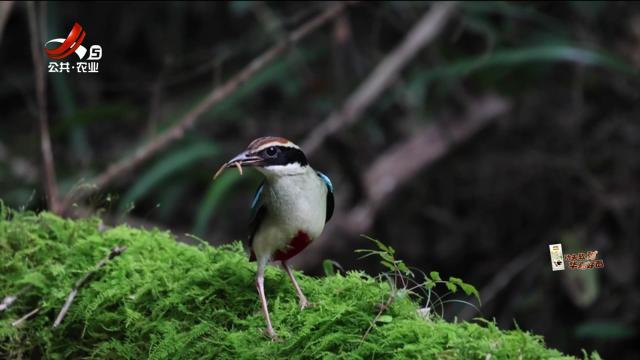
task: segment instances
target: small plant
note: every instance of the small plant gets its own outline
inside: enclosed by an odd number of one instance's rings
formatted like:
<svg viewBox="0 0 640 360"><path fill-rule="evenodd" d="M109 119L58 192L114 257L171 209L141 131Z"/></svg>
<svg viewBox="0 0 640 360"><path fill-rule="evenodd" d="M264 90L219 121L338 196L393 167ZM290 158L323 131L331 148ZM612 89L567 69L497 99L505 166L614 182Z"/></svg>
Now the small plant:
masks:
<svg viewBox="0 0 640 360"><path fill-rule="evenodd" d="M428 277L425 275L424 287L427 291L427 304L432 304L431 308L435 308L439 306L441 309L440 317L443 317L444 308L444 304L451 302L459 302L474 307L479 312L480 312L479 308L467 301L456 299L444 299L448 296L457 292L459 287L468 296L472 295L477 299L479 304L481 305L480 295L476 288L472 285L464 282L462 279L455 277L451 277L447 280L442 280L438 271L431 271ZM442 296L438 296L438 294L432 290L437 284L444 284L449 291ZM432 295L436 296L438 300L432 301L431 299Z"/></svg>
<svg viewBox="0 0 640 360"><path fill-rule="evenodd" d="M419 309L419 314L428 320L433 314L432 309L440 308L440 317L444 317L444 304L451 302L458 302L467 304L479 311L477 307L469 302L457 299L445 299L460 289L467 295L472 295L481 303L479 293L475 287L456 277L451 277L447 280L443 280L438 271L431 271L428 276L423 272L417 269L412 269L401 260L396 258L394 248L366 235L360 235L376 244L377 249L359 249L354 251L364 254L360 259L375 255L381 258L380 262L388 271L379 275L386 278L391 288L389 296L385 302L379 305L379 311L364 335L363 340L377 323L387 323L393 320L392 316L384 314L394 301L405 296L414 296L426 300L424 308ZM449 291L440 297L433 289L439 284L444 285ZM424 282L417 279L414 271L418 272L424 277Z"/></svg>

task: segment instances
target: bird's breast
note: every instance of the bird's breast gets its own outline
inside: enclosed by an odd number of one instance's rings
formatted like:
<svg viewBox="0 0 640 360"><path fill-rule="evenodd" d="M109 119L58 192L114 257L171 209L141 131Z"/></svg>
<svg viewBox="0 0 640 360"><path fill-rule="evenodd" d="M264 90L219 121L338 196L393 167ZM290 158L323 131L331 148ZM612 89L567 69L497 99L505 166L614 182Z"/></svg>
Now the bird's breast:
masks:
<svg viewBox="0 0 640 360"><path fill-rule="evenodd" d="M265 204L267 208L265 219L256 233L253 242L253 249L257 257L269 256L274 260L285 260L295 255L301 251L320 235L324 227L326 214L326 201L327 191L325 186L313 171L309 176L293 176L280 179L276 182L265 184Z"/></svg>
<svg viewBox="0 0 640 360"><path fill-rule="evenodd" d="M280 226L289 230L292 238L300 231L307 234L311 240L317 238L322 231L325 223L326 211L326 200L327 192L326 188L314 171L307 175L286 177L268 186L268 206L269 212Z"/></svg>

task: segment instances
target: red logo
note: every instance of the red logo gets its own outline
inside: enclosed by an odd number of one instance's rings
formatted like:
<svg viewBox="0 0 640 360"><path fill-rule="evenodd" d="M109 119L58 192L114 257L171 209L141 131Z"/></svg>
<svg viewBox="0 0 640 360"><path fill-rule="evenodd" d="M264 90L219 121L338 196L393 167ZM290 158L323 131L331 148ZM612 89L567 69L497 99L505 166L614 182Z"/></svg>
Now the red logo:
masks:
<svg viewBox="0 0 640 360"><path fill-rule="evenodd" d="M81 45L86 35L86 33L81 25L76 22L66 39L55 39L48 41L45 45L46 52L49 58L55 60L61 60L76 52L78 56L82 59L86 53L86 49ZM47 49L46 45L53 43L61 43L61 45L54 49Z"/></svg>

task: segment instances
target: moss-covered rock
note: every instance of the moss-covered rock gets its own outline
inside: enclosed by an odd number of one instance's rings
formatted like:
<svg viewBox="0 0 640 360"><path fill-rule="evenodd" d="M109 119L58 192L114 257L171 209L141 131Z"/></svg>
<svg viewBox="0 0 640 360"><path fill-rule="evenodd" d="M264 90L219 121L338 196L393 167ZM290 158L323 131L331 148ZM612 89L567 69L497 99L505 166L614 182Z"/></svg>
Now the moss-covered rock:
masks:
<svg viewBox="0 0 640 360"><path fill-rule="evenodd" d="M452 324L440 320L426 321L417 316L415 304L408 300L394 302L384 323L380 323L363 339L379 306L388 297L389 287L359 272L316 279L299 275L301 286L315 306L301 312L292 287L284 272L274 267L268 269L265 283L273 320L281 341L271 342L261 334L264 324L254 286L255 263L249 263L240 243L217 248L203 244L197 247L178 243L168 232L139 230L123 226L100 232L99 220L65 220L48 213L37 214L7 210L0 204L0 298L26 289L9 309L0 313L0 358L114 358L191 359L200 358L231 359L300 358L413 358L492 358L564 358L560 352L545 347L541 338L522 331L500 331L492 322ZM98 271L80 291L61 325L54 329L51 325L75 282L88 272L116 245L127 245L127 250ZM15 328L11 323L35 308L42 309L33 317Z"/></svg>

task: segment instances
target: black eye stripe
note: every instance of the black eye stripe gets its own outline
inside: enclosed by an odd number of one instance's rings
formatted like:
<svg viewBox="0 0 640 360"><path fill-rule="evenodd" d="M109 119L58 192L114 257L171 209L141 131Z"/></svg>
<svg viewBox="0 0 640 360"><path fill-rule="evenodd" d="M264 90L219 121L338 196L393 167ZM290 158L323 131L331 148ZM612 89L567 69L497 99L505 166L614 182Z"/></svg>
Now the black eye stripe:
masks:
<svg viewBox="0 0 640 360"><path fill-rule="evenodd" d="M294 163L298 163L302 166L306 166L308 162L304 153L300 149L292 147L284 146L274 146L261 150L260 152L264 160L265 164L264 166L275 165L285 165ZM269 152L272 148L275 153Z"/></svg>

